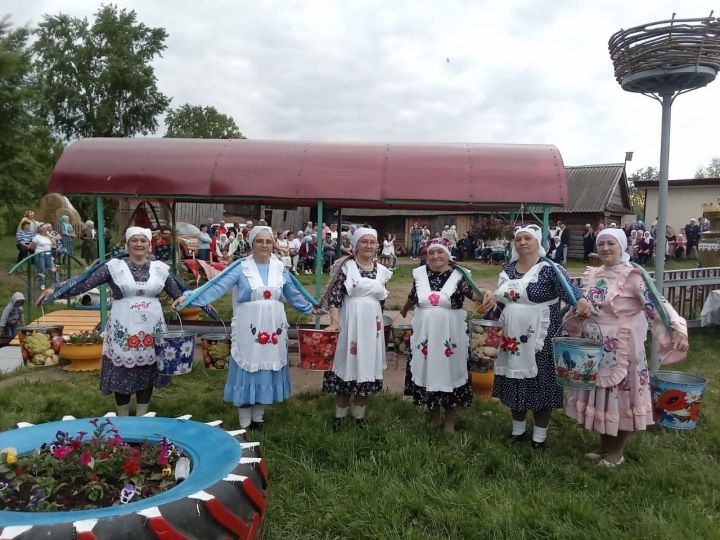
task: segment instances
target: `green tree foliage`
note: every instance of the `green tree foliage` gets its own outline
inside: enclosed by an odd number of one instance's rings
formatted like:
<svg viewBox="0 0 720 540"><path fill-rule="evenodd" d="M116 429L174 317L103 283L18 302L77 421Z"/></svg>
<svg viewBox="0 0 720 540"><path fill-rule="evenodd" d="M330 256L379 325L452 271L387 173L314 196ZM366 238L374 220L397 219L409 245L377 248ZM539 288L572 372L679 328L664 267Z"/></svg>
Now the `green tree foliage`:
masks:
<svg viewBox="0 0 720 540"><path fill-rule="evenodd" d="M698 169L695 174L695 178L720 178L720 156L716 156L711 159L711 163L707 166L703 168Z"/></svg>
<svg viewBox="0 0 720 540"><path fill-rule="evenodd" d="M197 138L220 139L245 138L240 131L233 118L219 112L213 107L192 106L187 103L169 112L165 120L167 131L165 137L172 138Z"/></svg>
<svg viewBox="0 0 720 540"><path fill-rule="evenodd" d="M636 182L641 181L657 181L659 178L659 170L655 167L648 167L644 169L640 169L635 172L628 178L629 196L633 211L637 215L644 215L645 197L645 191L638 189L635 185Z"/></svg>
<svg viewBox="0 0 720 540"><path fill-rule="evenodd" d="M27 46L30 31L26 28L12 28L9 18L5 17L0 22L0 194L0 223L6 231L13 231L24 210L31 209L44 193L51 170L62 149L62 145L54 138L45 122L36 114L38 96L34 89L31 53Z"/></svg>
<svg viewBox="0 0 720 540"><path fill-rule="evenodd" d="M40 89L44 98L43 110L54 130L68 139L84 137L126 137L154 132L158 126L156 117L167 109L170 100L158 90L156 77L150 62L165 49L166 31L162 28L151 28L137 21L136 13L110 5L103 5L96 13L92 24L85 18L76 18L61 14L53 16L45 15L37 31L37 40L33 46Z"/></svg>

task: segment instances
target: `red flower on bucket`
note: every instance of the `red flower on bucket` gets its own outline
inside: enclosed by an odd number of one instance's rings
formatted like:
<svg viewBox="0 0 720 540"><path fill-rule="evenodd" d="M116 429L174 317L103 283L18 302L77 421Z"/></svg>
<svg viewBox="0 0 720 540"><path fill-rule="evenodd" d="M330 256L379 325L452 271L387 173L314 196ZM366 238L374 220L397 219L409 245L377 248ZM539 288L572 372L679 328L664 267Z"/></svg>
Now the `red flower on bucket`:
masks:
<svg viewBox="0 0 720 540"><path fill-rule="evenodd" d="M269 333L265 332L260 332L257 338L257 342L261 344L266 344L270 341L271 337Z"/></svg>
<svg viewBox="0 0 720 540"><path fill-rule="evenodd" d="M144 347L149 348L153 346L153 336L150 334L146 334L143 339L142 344L143 342Z"/></svg>
<svg viewBox="0 0 720 540"><path fill-rule="evenodd" d="M670 389L659 396L656 404L657 408L663 409L667 411L673 411L686 409L688 405L685 392L680 390Z"/></svg>
<svg viewBox="0 0 720 540"><path fill-rule="evenodd" d="M690 419L691 421L695 422L698 420L701 406L701 402L696 402L689 407Z"/></svg>
<svg viewBox="0 0 720 540"><path fill-rule="evenodd" d="M428 296L428 299L432 306L439 306L440 296L438 293L433 293Z"/></svg>
<svg viewBox="0 0 720 540"><path fill-rule="evenodd" d="M272 294L270 290L265 290L263 293L263 298L267 300L272 298Z"/></svg>
<svg viewBox="0 0 720 540"><path fill-rule="evenodd" d="M135 335L128 337L128 346L133 349L138 348L141 342L140 338L136 335Z"/></svg>

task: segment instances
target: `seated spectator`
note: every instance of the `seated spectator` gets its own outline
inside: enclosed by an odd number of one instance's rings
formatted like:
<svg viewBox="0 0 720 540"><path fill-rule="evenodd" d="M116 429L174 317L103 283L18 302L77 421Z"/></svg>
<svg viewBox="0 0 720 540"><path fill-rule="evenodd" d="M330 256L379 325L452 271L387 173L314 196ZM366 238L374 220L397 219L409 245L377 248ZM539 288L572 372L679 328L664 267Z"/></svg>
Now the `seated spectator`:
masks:
<svg viewBox="0 0 720 540"><path fill-rule="evenodd" d="M684 259L687 254L687 241L684 234L681 232L676 236L675 249L674 254L676 259Z"/></svg>
<svg viewBox="0 0 720 540"><path fill-rule="evenodd" d="M30 247L33 238L35 234L31 229L31 224L30 220L24 218L20 223L20 227L16 233L16 244L18 251L17 262L20 262L31 254Z"/></svg>
<svg viewBox="0 0 720 540"><path fill-rule="evenodd" d="M646 266L652 257L654 249L655 242L652 238L650 231L645 231L642 240L639 241L638 246L638 263L643 266Z"/></svg>

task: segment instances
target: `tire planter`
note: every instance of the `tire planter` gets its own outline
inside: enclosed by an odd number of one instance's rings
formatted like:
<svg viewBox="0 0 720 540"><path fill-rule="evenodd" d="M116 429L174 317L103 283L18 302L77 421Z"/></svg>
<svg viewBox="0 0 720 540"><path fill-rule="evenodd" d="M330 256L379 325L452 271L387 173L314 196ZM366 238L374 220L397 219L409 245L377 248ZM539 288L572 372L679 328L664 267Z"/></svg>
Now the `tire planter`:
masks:
<svg viewBox="0 0 720 540"><path fill-rule="evenodd" d="M102 359L102 351L103 343L91 344L80 344L62 343L59 355L61 359L69 360L70 364L64 365L61 369L68 371L93 371L101 369Z"/></svg>
<svg viewBox="0 0 720 540"><path fill-rule="evenodd" d="M173 540L191 539L204 540L233 538L250 540L257 537L264 523L266 506L267 471L259 443L245 441L244 430L228 431L215 427L219 422L205 424L188 420L189 416L178 418L119 417L112 420L126 441L158 441L163 435L183 449L192 462L191 474L174 488L155 496L127 504L88 510L53 512L30 512L0 511L0 540L31 540L51 538L65 540L110 540L117 539L150 540L154 539ZM19 455L28 453L54 437L59 429L74 435L81 431L92 432L91 418L77 419L69 418L63 421L25 427L0 433L0 448L15 447Z"/></svg>

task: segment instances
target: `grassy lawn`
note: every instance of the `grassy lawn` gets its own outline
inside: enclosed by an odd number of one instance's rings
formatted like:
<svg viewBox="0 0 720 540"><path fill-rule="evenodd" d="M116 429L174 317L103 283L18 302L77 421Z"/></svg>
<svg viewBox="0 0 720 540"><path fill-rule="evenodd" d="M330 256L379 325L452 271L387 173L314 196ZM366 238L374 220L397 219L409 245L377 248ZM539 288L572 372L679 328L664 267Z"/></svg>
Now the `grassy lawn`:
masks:
<svg viewBox="0 0 720 540"><path fill-rule="evenodd" d="M719 329L693 329L690 356L678 369L701 374L710 380L697 430L686 432L660 429L632 436L627 451L627 465L617 470L601 469L582 458L595 442L595 436L555 412L546 453L537 453L525 446L509 446L506 442L510 422L508 411L499 404L477 400L460 417L457 434L449 436L429 428L423 411L397 395L385 394L372 397L369 406L370 429L363 433L349 426L336 435L328 429L334 400L314 390L268 408L266 431L250 437L262 442L271 475L266 539L368 538L397 538L598 539L621 538L688 539L720 537L720 474L717 467L720 454L720 395L714 383L720 374L715 352L720 338ZM41 368L34 373L20 372L0 377L0 430L11 429L18 420L36 423L57 420L67 413L82 418L113 410L113 398L98 394L98 373L62 373L52 368ZM236 409L221 401L225 373L196 369L192 374L174 378L172 388L156 391L151 408L164 417L190 413L199 421L222 419L227 429L237 428ZM396 271L390 286L409 289L412 268L408 262ZM495 280L500 267L469 263L477 280ZM15 244L4 237L0 243L0 267L11 267ZM0 289L4 301L18 284L5 276ZM569 269L574 276L584 269L582 263L572 262ZM301 276L301 280L313 291L314 276ZM224 298L219 307L229 312L229 301Z"/></svg>

